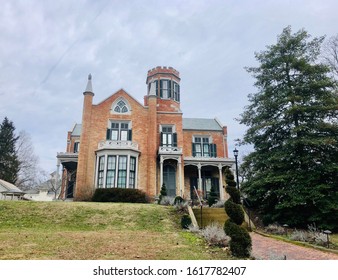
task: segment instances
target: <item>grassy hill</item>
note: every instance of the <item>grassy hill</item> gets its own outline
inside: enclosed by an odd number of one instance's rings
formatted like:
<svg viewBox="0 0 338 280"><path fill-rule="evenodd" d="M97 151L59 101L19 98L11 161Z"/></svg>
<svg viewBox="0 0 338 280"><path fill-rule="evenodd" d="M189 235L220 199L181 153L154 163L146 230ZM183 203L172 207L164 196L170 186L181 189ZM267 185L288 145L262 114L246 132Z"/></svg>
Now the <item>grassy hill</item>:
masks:
<svg viewBox="0 0 338 280"><path fill-rule="evenodd" d="M179 218L173 208L150 204L63 202L0 201L0 259L125 259L129 260L134 259L229 259L228 255L220 249L208 248L203 240L189 232L181 230L179 226Z"/></svg>

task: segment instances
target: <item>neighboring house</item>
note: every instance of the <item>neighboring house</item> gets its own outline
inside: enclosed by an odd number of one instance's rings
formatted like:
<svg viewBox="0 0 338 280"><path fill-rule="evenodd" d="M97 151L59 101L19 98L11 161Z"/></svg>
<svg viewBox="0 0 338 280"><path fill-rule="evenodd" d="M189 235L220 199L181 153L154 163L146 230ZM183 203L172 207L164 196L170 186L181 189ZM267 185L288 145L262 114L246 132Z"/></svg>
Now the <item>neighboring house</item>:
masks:
<svg viewBox="0 0 338 280"><path fill-rule="evenodd" d="M10 183L3 180L0 180L0 200L21 200L23 197L25 193L25 192L22 191L14 185Z"/></svg>
<svg viewBox="0 0 338 280"><path fill-rule="evenodd" d="M52 201L58 198L60 194L61 188L60 186L61 184L60 180L58 179L56 175L56 171L50 174L50 179L44 182L36 188L28 190L27 190L25 196L24 194L24 198L29 200L36 201ZM56 183L56 180L58 180L58 183Z"/></svg>
<svg viewBox="0 0 338 280"><path fill-rule="evenodd" d="M220 198L225 200L226 196L224 188L224 169L233 165L235 160L228 158L227 133L227 127L222 125L217 119L191 118L182 118L183 113L180 108L181 97L179 72L171 67L157 67L148 71L146 82L147 86L147 93L142 104L122 89L113 94L98 104L93 104L93 93L91 75L89 75L86 89L84 93L82 124L76 124L67 136L67 152L57 154L58 166L62 164L63 168L62 177L63 186L61 194L62 198L73 198L77 200L90 200L96 188L136 188L142 190L152 197L158 196L163 182L166 186L168 195L173 196L179 195L188 199L194 195L194 186L206 198L212 185L216 188Z"/></svg>

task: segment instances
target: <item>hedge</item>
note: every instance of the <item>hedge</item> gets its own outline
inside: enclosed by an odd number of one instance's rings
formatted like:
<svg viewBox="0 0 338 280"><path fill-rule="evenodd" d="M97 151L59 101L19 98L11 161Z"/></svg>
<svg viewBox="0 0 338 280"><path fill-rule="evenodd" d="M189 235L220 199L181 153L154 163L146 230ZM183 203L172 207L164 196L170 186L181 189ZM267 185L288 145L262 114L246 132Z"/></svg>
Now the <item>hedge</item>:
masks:
<svg viewBox="0 0 338 280"><path fill-rule="evenodd" d="M109 188L105 189L101 188L100 189L96 189L94 194L92 198L92 201L97 202L120 202L141 203L147 203L150 201L149 200L147 196L143 191L136 189L131 189L113 188Z"/></svg>

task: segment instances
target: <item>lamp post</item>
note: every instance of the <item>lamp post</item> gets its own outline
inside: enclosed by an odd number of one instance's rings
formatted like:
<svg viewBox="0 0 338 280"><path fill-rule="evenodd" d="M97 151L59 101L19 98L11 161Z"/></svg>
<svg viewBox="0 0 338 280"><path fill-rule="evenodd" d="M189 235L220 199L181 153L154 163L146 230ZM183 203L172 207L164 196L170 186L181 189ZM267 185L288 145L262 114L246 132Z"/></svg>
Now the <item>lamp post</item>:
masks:
<svg viewBox="0 0 338 280"><path fill-rule="evenodd" d="M323 233L326 234L327 238L327 248L329 248L329 242L330 244L329 240L329 236L332 232L329 230L324 230Z"/></svg>
<svg viewBox="0 0 338 280"><path fill-rule="evenodd" d="M239 182L238 167L238 151L236 147L233 151L235 157L236 171L236 184L238 191L239 189Z"/></svg>

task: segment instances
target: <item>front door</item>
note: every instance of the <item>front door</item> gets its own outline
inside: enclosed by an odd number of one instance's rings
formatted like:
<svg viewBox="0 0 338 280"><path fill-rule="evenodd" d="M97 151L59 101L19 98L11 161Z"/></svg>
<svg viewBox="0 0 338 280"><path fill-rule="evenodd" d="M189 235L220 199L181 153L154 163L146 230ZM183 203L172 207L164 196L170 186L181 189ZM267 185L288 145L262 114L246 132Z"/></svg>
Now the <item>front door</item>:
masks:
<svg viewBox="0 0 338 280"><path fill-rule="evenodd" d="M167 192L167 195L170 196L175 197L176 195L176 171L174 166L170 165L164 165L163 170L163 183L165 184Z"/></svg>

